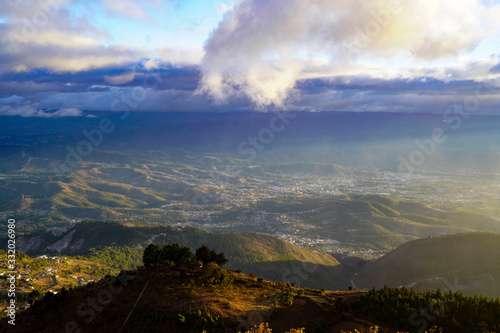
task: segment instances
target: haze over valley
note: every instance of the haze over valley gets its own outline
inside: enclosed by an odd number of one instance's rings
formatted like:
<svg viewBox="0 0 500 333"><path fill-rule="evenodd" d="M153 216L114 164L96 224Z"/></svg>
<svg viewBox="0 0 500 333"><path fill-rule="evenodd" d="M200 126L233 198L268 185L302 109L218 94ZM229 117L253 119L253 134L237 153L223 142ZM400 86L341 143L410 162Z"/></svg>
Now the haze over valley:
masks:
<svg viewBox="0 0 500 333"><path fill-rule="evenodd" d="M358 333L472 333L500 332L500 52L500 0L350 0L119 0L21 0L0 2L0 221L0 332Z"/></svg>
<svg viewBox="0 0 500 333"><path fill-rule="evenodd" d="M420 127L411 126L415 140L401 127L416 116L410 115L289 114L289 124L270 141L249 145L252 138L257 140L265 125L277 117L273 114L189 115L138 114L122 127L133 129L128 136L118 128L109 135L94 135L101 143L80 157L78 151L89 141L84 128L107 118L97 112L94 117L78 123L83 130L66 132L63 127L59 136L46 135L43 143L37 133L27 130L21 140L9 132L9 121L3 124L6 141L20 140L17 144L4 141L2 161L4 194L1 203L4 217L16 216L20 227L29 229L36 225L76 222L92 219L107 219L143 222L150 225L191 226L211 231L250 231L274 235L302 246L325 251L356 252L377 256L406 241L422 237L469 231L498 231L500 194L496 181L499 175L495 168L500 157L497 137L499 133L493 129L478 140L459 146L465 139L461 133L451 135L445 143L435 147L422 164L410 170L401 167L400 160L418 149L414 141L424 141L427 128L437 125L446 126L434 115L419 115ZM471 129L463 128L464 132L473 135L476 124L491 124L496 118L471 119ZM37 120L31 121L34 128L49 123L67 127L68 120ZM180 128L180 122L189 127L184 131L160 131L164 127ZM231 116L233 125L224 130L222 122ZM361 120L371 123L368 134ZM191 126L198 126L194 137ZM351 139L341 139L347 132ZM376 133L378 140L370 139ZM212 122L204 122L209 116Z"/></svg>

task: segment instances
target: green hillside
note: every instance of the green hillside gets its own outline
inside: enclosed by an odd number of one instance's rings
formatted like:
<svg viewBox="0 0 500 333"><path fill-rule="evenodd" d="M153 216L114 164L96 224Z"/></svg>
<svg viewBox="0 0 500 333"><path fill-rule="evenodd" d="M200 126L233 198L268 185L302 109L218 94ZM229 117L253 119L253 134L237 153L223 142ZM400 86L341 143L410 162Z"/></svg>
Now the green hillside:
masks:
<svg viewBox="0 0 500 333"><path fill-rule="evenodd" d="M202 244L206 244L212 248L217 248L224 252L229 259L227 268L240 269L248 273L254 273L267 279L278 281L290 282L302 286L317 288L344 289L348 286L349 274L334 257L326 254L298 247L274 237L260 234L246 233L241 234L235 233L195 233L190 233L189 240L183 239L179 242L194 248L198 247ZM175 236L166 235L157 238L154 242L167 243L177 241Z"/></svg>
<svg viewBox="0 0 500 333"><path fill-rule="evenodd" d="M97 281L110 274L115 275L121 271L115 267L111 267L101 262L71 257L55 255L34 258L20 252L16 252L16 262L14 268L10 267L8 255L6 251L0 250L0 298L1 302L0 307L1 312L6 309L9 296L10 282L8 278L11 271L17 272L16 283L16 300L18 308L23 308L31 301L38 299L47 292L60 292L63 288L68 289L94 281Z"/></svg>
<svg viewBox="0 0 500 333"><path fill-rule="evenodd" d="M459 291L469 295L486 295L492 297L500 297L500 286L497 282L500 278L500 234L484 233L469 233L467 234L451 235L442 237L421 239L404 244L371 264L365 266L356 276L354 283L357 288L381 287L385 285L397 287L402 286L411 286L418 290L435 289Z"/></svg>
<svg viewBox="0 0 500 333"><path fill-rule="evenodd" d="M18 238L18 250L29 254L58 253L73 255L79 255L88 254L91 249L113 246L137 247L137 251L152 242L161 244L172 243L178 243L193 248L197 248L204 244L210 247L219 249L225 253L229 260L228 267L238 269L271 279L290 282L301 286L347 289L349 277L348 273L339 263L336 259L329 255L297 247L289 243L271 236L252 233L208 233L195 228L143 227L115 222L82 222L63 228L55 228ZM3 238L2 244L7 241Z"/></svg>

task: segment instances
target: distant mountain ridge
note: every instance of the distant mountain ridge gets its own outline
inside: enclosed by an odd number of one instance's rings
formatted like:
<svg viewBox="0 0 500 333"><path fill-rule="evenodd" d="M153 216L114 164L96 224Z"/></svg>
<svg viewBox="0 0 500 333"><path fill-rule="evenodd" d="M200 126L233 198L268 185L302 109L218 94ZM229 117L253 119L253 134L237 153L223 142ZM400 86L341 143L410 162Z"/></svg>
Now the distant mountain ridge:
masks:
<svg viewBox="0 0 500 333"><path fill-rule="evenodd" d="M262 153L262 142L258 140L259 132L270 127L272 119L280 119L279 125L284 129L274 134L272 140L264 144L266 151L280 152L292 149L296 150L327 149L334 150L336 157L328 162L350 167L397 168L399 155L406 155L417 147L415 140L422 142L430 137L433 128L441 128L448 139L433 152L434 164L453 168L460 165L470 168L494 170L494 163L499 161L500 143L500 116L471 116L461 126L459 131L454 130L449 123L444 122L443 116L434 114L325 112L316 113L306 112L262 113L256 112L202 113L178 113L132 112L125 120L111 112L90 112L94 117L49 119L33 118L3 117L0 127L0 145L21 145L38 147L67 146L75 148L78 143L88 138L82 132L98 127L99 121L105 117L115 125L113 132L106 135L96 148L101 150L122 151L135 151L173 149L235 154L253 146L248 143L251 137L257 137L257 146ZM21 125L23 129L22 134L17 130Z"/></svg>

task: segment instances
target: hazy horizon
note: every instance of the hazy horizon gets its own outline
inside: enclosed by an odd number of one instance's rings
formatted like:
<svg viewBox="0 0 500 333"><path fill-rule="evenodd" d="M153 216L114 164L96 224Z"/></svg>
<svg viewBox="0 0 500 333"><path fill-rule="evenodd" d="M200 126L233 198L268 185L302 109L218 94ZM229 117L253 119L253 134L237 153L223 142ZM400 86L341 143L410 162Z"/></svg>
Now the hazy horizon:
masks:
<svg viewBox="0 0 500 333"><path fill-rule="evenodd" d="M333 333L355 330L380 332L459 333L500 331L500 267L500 93L500 0L18 0L0 2L0 216L4 227L1 231L0 331L75 332L240 332L267 321L276 332ZM446 330L428 331L434 324Z"/></svg>

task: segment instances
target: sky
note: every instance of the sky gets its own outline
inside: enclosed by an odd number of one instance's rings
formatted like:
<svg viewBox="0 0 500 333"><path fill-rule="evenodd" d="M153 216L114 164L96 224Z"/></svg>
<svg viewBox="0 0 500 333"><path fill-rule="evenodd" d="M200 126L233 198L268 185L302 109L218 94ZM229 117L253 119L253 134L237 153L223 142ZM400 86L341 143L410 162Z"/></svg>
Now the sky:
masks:
<svg viewBox="0 0 500 333"><path fill-rule="evenodd" d="M30 117L85 117L88 111L121 111L200 112L289 110L294 111L413 112L440 113L455 112L500 115L500 0L138 0L0 0L0 115Z"/></svg>

